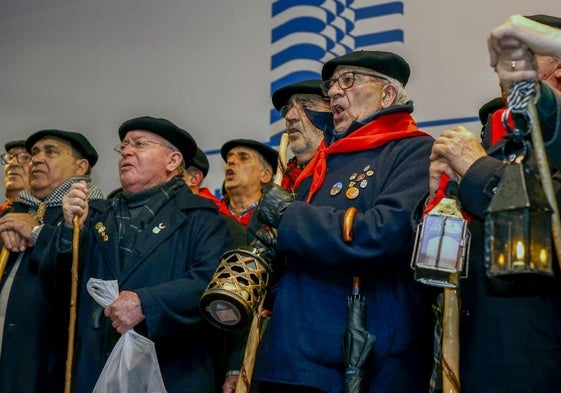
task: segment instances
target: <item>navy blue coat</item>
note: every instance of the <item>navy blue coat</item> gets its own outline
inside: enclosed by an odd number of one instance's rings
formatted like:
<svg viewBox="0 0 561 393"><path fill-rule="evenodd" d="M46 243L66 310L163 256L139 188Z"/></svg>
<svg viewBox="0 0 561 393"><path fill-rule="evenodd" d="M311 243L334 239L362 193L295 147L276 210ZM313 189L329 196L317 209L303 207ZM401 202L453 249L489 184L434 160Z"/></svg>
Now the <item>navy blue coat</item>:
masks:
<svg viewBox="0 0 561 393"><path fill-rule="evenodd" d="M92 390L111 351L120 336L111 325L111 321L103 315L103 311L88 293L85 286L90 277L106 280L118 280L120 291L127 290L136 292L140 298L145 320L134 329L154 342L164 383L169 393L210 393L214 391L213 352L214 338L208 324L202 320L199 310L199 299L212 277L223 253L232 247L226 224L213 203L196 195L185 186L178 191L177 195L158 212L155 218L138 236L135 251L138 257L121 270L119 260L118 241L118 231L111 200L98 203L91 203L89 216L81 232L80 247L80 260L81 266L79 283L77 328L73 376L73 392L88 392ZM58 256L58 268L68 269L69 258L67 254ZM53 258L49 258L51 263L41 272L47 277L52 277ZM98 223L103 223L108 240L94 227Z"/></svg>
<svg viewBox="0 0 561 393"><path fill-rule="evenodd" d="M458 195L463 209L471 215L470 229L472 236L469 263L469 277L461 282L462 309L460 319L460 372L463 393L488 393L503 392L516 393L539 392L556 393L561 392L559 384L559 371L561 367L561 279L557 260L553 261L555 277L529 277L508 283L487 277L483 259L484 255L484 215L504 172L502 148L504 140L488 151L489 155L478 160L467 171L460 184ZM543 134L551 166L558 165L561 149L561 99L543 83L541 100L538 104ZM558 191L560 187L558 177L553 183ZM561 192L557 191L557 201L561 204Z"/></svg>
<svg viewBox="0 0 561 393"><path fill-rule="evenodd" d="M427 392L431 353L430 311L419 292L422 288L414 282L410 262L413 235L410 221L413 208L428 186L429 157L433 139L428 135L389 142L381 147L370 150L328 155L325 181L309 204L304 202L310 186L310 177L300 186L297 199L286 209L279 227L278 250L287 256L287 264L278 288L271 318L259 349L254 376L257 380L314 387L322 392L339 393L343 391L344 365L342 350L342 338L347 317L347 299L350 294L353 276L362 276L362 291L366 298L366 324L369 331L376 336L376 344L366 363L365 392ZM353 225L354 239L350 245L343 242L342 235L342 221L345 210L353 206L359 210ZM359 192L356 199L349 199L345 194L354 173ZM342 188L334 195L339 182Z"/></svg>
<svg viewBox="0 0 561 393"><path fill-rule="evenodd" d="M44 220L46 224L42 229L36 245L27 249L24 253L10 290L3 333L2 352L0 359L0 392L34 393L39 392L61 392L64 386L64 367L66 352L66 335L68 326L65 322L67 303L58 310L48 302L42 290L39 274L39 263L41 252L51 240L55 231L54 225L62 221L62 212L60 207L51 207L46 210ZM0 289L4 288L6 282L20 253L10 253L8 263L0 284ZM27 213L28 207L15 201L11 211Z"/></svg>

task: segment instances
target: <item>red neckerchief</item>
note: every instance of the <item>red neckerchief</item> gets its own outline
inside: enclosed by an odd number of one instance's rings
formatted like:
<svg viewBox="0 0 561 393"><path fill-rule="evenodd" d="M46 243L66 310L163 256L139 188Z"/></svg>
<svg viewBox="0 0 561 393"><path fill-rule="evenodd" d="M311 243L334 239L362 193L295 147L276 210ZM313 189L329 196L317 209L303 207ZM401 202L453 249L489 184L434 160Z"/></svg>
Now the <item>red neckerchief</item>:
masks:
<svg viewBox="0 0 561 393"><path fill-rule="evenodd" d="M298 166L296 158L292 157L287 163L287 167L283 175L282 184L281 182L281 187L289 191L295 190L295 184L296 180L303 170L302 168Z"/></svg>
<svg viewBox="0 0 561 393"><path fill-rule="evenodd" d="M241 216L230 214L231 218L232 217L241 224L245 227L248 227L252 217L254 209L248 210L250 211L245 212L243 216Z"/></svg>
<svg viewBox="0 0 561 393"><path fill-rule="evenodd" d="M4 211L5 210L10 208L12 204L12 201L8 200L7 200L1 205L0 206L0 212Z"/></svg>
<svg viewBox="0 0 561 393"><path fill-rule="evenodd" d="M443 173L440 179L439 186L435 194L435 197L427 203L423 212L423 215L425 215L431 211L442 199L446 197L446 189L450 180L450 178L447 174ZM465 220L470 221L470 216L462 210L461 211L462 216Z"/></svg>
<svg viewBox="0 0 561 393"><path fill-rule="evenodd" d="M202 197L211 201L218 207L218 211L222 214L226 215L230 215L229 209L228 209L227 205L220 201L216 196L212 194L208 188L199 188L199 195Z"/></svg>
<svg viewBox="0 0 561 393"><path fill-rule="evenodd" d="M295 188L298 188L304 179L313 175L312 183L307 198L307 202L310 202L312 197L318 190L324 181L327 169L327 157L332 154L354 152L373 149L384 145L390 141L418 136L428 136L428 134L419 130L413 118L407 112L398 112L387 114L379 117L346 136L338 140L329 146L326 146L325 141L322 141L316 153L312 159L307 165L296 181Z"/></svg>
<svg viewBox="0 0 561 393"><path fill-rule="evenodd" d="M507 134L507 130L505 128L502 120L503 114L507 108L501 108L494 112L491 116L491 126L490 130L491 134L490 146L494 145L499 141ZM512 130L514 127L514 123L511 114L509 114L508 123Z"/></svg>

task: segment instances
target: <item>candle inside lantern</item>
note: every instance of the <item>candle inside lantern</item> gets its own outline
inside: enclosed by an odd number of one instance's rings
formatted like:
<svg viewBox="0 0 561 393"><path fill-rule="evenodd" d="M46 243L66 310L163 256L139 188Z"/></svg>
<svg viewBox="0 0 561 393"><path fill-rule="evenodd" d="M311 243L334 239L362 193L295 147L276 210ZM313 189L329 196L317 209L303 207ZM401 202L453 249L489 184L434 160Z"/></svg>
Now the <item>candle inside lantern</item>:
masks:
<svg viewBox="0 0 561 393"><path fill-rule="evenodd" d="M516 245L516 259L513 263L513 267L524 267L525 264L524 261L525 252L523 243L519 240Z"/></svg>
<svg viewBox="0 0 561 393"><path fill-rule="evenodd" d="M546 265L548 262L548 257L547 252L545 249L541 249L539 257L540 262L542 265Z"/></svg>
<svg viewBox="0 0 561 393"><path fill-rule="evenodd" d="M497 262L500 267L503 267L505 263L505 257L503 253L500 253L498 257Z"/></svg>

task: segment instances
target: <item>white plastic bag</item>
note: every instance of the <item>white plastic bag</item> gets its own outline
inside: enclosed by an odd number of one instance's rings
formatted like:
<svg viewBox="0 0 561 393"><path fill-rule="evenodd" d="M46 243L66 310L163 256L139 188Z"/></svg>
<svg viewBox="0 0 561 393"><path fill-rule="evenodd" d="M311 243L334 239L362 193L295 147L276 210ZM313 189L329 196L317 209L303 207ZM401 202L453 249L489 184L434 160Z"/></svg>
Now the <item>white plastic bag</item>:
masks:
<svg viewBox="0 0 561 393"><path fill-rule="evenodd" d="M142 392L153 393L166 393L153 342L145 337L130 329L120 337L110 355L102 371L92 393L138 393ZM87 281L87 289L89 293L104 309L117 298L119 291L117 281L107 281L91 278Z"/></svg>

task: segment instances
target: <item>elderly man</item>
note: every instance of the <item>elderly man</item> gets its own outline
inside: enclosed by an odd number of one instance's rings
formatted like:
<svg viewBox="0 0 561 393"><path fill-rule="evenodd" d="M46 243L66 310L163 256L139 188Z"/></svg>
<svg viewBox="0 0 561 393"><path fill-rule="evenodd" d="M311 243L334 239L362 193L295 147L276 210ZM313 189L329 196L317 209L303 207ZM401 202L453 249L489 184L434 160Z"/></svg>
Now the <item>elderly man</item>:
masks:
<svg viewBox="0 0 561 393"><path fill-rule="evenodd" d="M184 161L188 166L197 151L197 145L189 133L166 119L140 116L123 123L117 132L121 141L115 148L119 155L119 171L122 190L111 200L96 204L86 202L88 187L83 183L75 184L64 199L63 206L65 225L60 226L57 265L68 263L68 254L71 248L71 227L74 217L78 215L81 228L80 258L81 268L75 355L73 374L73 390L77 392L92 391L107 358L120 335L132 328L154 342L163 381L168 392L211 393L214 389L213 357L214 343L210 338L211 330L202 320L199 310L199 299L211 278L223 253L232 247L224 221L213 203L192 193L182 178ZM86 284L89 278L118 281L120 291L116 300L102 311L86 290ZM47 262L51 267L55 261L52 257Z"/></svg>
<svg viewBox="0 0 561 393"><path fill-rule="evenodd" d="M255 374L262 392L315 392L338 393L344 391L345 361L340 345L347 318L347 298L351 292L354 275L362 278L362 291L368 301L365 316L367 329L377 339L365 365L364 392L426 392L428 388L432 338L429 302L420 295L409 266L413 235L410 220L414 206L426 190L429 163L428 156L434 139L419 129L410 114L413 109L404 87L411 73L408 63L395 53L378 51L358 51L330 60L322 67L323 92L329 96L335 128L319 146L318 152L299 177L302 181L294 202L281 187L273 187L263 195L256 214L258 219L278 231L277 240L261 239L276 248L287 260L285 271L278 285L272 316L257 355ZM350 243L343 239L342 229L345 213L352 207L358 209L351 229L355 236Z"/></svg>
<svg viewBox="0 0 561 393"><path fill-rule="evenodd" d="M1 322L0 392L59 392L63 390L67 325L63 323L68 317L67 303L51 304L46 301L38 274L42 253L54 235L56 228L63 220L61 207L62 199L73 183L82 180L90 183L89 174L98 157L97 152L81 133L52 129L35 132L25 142L26 150L10 160L10 165L17 160L21 162L31 159L30 174L30 189L21 191L11 210L0 219L0 235L6 247L12 251L0 284ZM96 187L91 184L89 199L101 199L102 195ZM62 310L57 305L67 309Z"/></svg>
<svg viewBox="0 0 561 393"><path fill-rule="evenodd" d="M224 201L228 208L231 216L246 227L249 225L253 212L259 201L263 185L270 183L276 171L278 156L278 152L272 148L255 140L245 139L236 139L226 142L221 148L221 155L226 163L224 185L226 193Z"/></svg>
<svg viewBox="0 0 561 393"><path fill-rule="evenodd" d="M502 186L501 180L505 172L505 152L511 151L510 147L505 148L508 138L498 139L486 152L473 133L464 127L459 126L449 130L444 130L436 140L431 154L430 189L434 196L443 173L454 179L461 178L458 190L458 198L462 207L470 216L471 245L469 259L469 277L461 282L460 345L460 374L463 393L500 392L559 392L558 371L561 365L561 277L554 259L554 276L536 275L493 277L484 262L485 237L490 235L485 230L485 214L494 196ZM512 17L504 24L491 31L489 42L493 67L498 74L500 85L508 92L514 81L534 79L539 96L535 101L550 168L559 168L561 144L561 97L552 78L544 78L543 63L534 59L547 54L561 54L561 46L550 32L561 34L561 19L540 15L528 18ZM495 135L506 135L502 122L492 121L487 125ZM516 116L514 120L517 127L526 131L528 125L523 118ZM561 203L559 196L559 172L554 176L553 185L557 194L557 204ZM526 164L530 171L537 172L532 151ZM558 52L550 52L548 47L558 47ZM545 21L541 25L536 20Z"/></svg>
<svg viewBox="0 0 561 393"><path fill-rule="evenodd" d="M288 85L278 89L272 94L272 101L274 106L285 120L285 125L289 138L289 146L294 156L287 163L287 167L284 172L282 183L283 188L293 191L295 181L307 163L311 160L323 138L324 131L330 132L333 127L333 117L329 107L329 102L323 94L321 88L321 80L306 80Z"/></svg>
<svg viewBox="0 0 561 393"><path fill-rule="evenodd" d="M29 188L29 170L31 163L31 155L25 150L25 140L19 140L5 143L5 153L1 155L1 161L4 166L4 188L6 200L0 207L0 214L2 214L10 208L13 201L17 198L17 194L21 191Z"/></svg>

